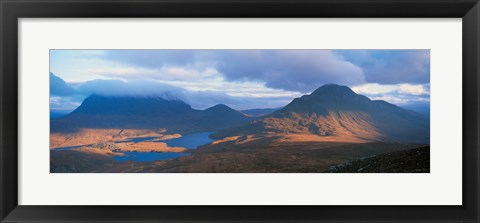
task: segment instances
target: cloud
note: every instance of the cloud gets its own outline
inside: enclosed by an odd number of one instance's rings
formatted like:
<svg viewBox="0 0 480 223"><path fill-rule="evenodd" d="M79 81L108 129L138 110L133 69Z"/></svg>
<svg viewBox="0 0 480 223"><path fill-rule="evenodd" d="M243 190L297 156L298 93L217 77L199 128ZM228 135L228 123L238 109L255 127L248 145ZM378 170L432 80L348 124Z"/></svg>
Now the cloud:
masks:
<svg viewBox="0 0 480 223"><path fill-rule="evenodd" d="M183 66L192 66L197 64L197 54L201 52L193 50L109 50L103 55L102 59L110 60L137 66L153 69L157 69L163 67L164 65ZM204 60L204 57L199 59Z"/></svg>
<svg viewBox="0 0 480 223"><path fill-rule="evenodd" d="M255 108L274 108L284 106L290 102L293 98L289 96L276 97L272 98L254 98L247 96L233 96L226 94L222 92L206 91L189 91L184 96L183 100L189 104L194 108L203 109L210 107L217 104L224 104L229 106L235 109L240 110Z"/></svg>
<svg viewBox="0 0 480 223"><path fill-rule="evenodd" d="M178 99L186 102L195 108L202 109L210 107L217 104L225 104L237 109L242 109L255 107L259 107L263 108L271 106L278 107L283 106L294 98L289 94L279 95L271 95L276 92L266 92L267 97L256 97L256 95L231 95L224 91L198 90L188 90L184 88L178 87L163 83L153 81L131 80L127 81L115 80L94 80L76 85L76 89L78 93L84 95L97 94L109 96L126 96L149 97L161 97L167 99Z"/></svg>
<svg viewBox="0 0 480 223"><path fill-rule="evenodd" d="M275 90L268 90L257 92L261 95L251 95L245 94L231 95L224 91L198 90L190 90L155 81L135 80L127 80L129 81L106 79L99 79L78 83L73 83L69 84L64 82L72 91L70 95L55 96L51 96L50 103L51 108L57 110L72 110L80 105L85 98L92 94L96 94L108 96L123 96L146 97L161 97L169 100L176 99L184 101L193 107L199 109L204 109L217 104L225 104L236 109L265 108L284 106L292 100L295 95L292 95Z"/></svg>
<svg viewBox="0 0 480 223"><path fill-rule="evenodd" d="M402 93L414 95L424 95L429 94L429 91L426 86L420 85L400 84L399 87L399 92Z"/></svg>
<svg viewBox="0 0 480 223"><path fill-rule="evenodd" d="M399 94L416 95L430 95L429 89L429 85L423 85L419 84L415 85L409 84L385 85L382 85L374 83L368 83L370 84L365 84L352 87L352 90L360 94L372 95L387 94L395 93Z"/></svg>
<svg viewBox="0 0 480 223"><path fill-rule="evenodd" d="M296 97L311 92L326 83L333 83L350 86L355 86L354 90L375 99L385 99L393 103L407 103L413 101L429 100L430 60L430 50L105 50L101 51L77 50L53 50L51 54L51 64L52 72L61 73L67 82L51 73L51 95L66 97L63 104L76 104L90 94L153 96L169 97L173 95L197 108L204 108L220 102L236 108L275 107L283 106ZM60 105L62 100L55 99Z"/></svg>
<svg viewBox="0 0 480 223"><path fill-rule="evenodd" d="M428 97L416 97L414 98L410 96L394 94L395 95L388 95L372 96L368 97L372 100L382 100L398 105L413 104L424 103L428 103L430 102L430 98Z"/></svg>
<svg viewBox="0 0 480 223"><path fill-rule="evenodd" d="M352 90L359 94L364 94L373 95L389 93L396 91L398 88L398 86L392 85L382 85L374 83L372 84L365 84L352 87Z"/></svg>
<svg viewBox="0 0 480 223"><path fill-rule="evenodd" d="M50 109L53 110L73 110L78 107L81 103L82 100L78 100L78 99L72 96L62 96L64 97L56 96L51 96L50 99Z"/></svg>
<svg viewBox="0 0 480 223"><path fill-rule="evenodd" d="M267 87L305 93L311 92L324 84L331 83L346 85L360 84L364 82L364 77L363 72L360 68L336 55L332 51L326 50L260 50L256 51L246 50L224 52L218 63L218 71L224 75L227 80L234 81L259 81L264 82Z"/></svg>
<svg viewBox="0 0 480 223"><path fill-rule="evenodd" d="M425 85L417 84L416 85L410 84L382 85L374 83L372 83L366 84L352 87L352 90L359 94L363 94L373 100L384 100L396 104L406 104L422 102L430 102L430 88L429 84L423 84Z"/></svg>
<svg viewBox="0 0 480 223"><path fill-rule="evenodd" d="M228 95L241 97L262 98L291 97L298 97L302 95L301 93L292 91L287 91L279 89L269 88L265 86L265 84L258 82L245 81L241 82L232 82L226 81L221 77L219 78L215 78L198 80L194 81L161 81L164 83L180 87L187 90L194 91L203 91L222 92Z"/></svg>
<svg viewBox="0 0 480 223"><path fill-rule="evenodd" d="M74 85L77 92L79 94L85 95L96 94L108 96L155 96L168 97L170 91L170 95L182 95L184 90L180 88L168 85L150 81L134 80L126 82L121 80L103 80L99 79L77 84Z"/></svg>
<svg viewBox="0 0 480 223"><path fill-rule="evenodd" d="M92 68L88 70L90 73L110 78L135 79L176 80L193 81L211 78L223 77L226 81L239 82L251 81L264 83L266 87L308 93L327 83L333 83L351 86L366 83L391 84L422 84L429 83L430 73L430 50L425 50L108 50L89 53L81 51L83 58L95 59L98 64L108 65L98 68Z"/></svg>
<svg viewBox="0 0 480 223"><path fill-rule="evenodd" d="M382 84L398 84L402 83L415 84L423 84L430 83L430 50L339 50L335 52L346 60L351 62L362 69L364 73L366 82Z"/></svg>
<svg viewBox="0 0 480 223"><path fill-rule="evenodd" d="M129 67L125 66L117 67L104 68L90 69L89 72L101 76L110 78L133 79L131 80L140 79L148 79L170 81L189 81L202 80L214 77L219 76L218 72L214 69L210 68L206 68L203 70L198 70L194 68L175 66L166 65L162 67L157 69L137 67Z"/></svg>
<svg viewBox="0 0 480 223"><path fill-rule="evenodd" d="M101 59L115 61L124 67L108 69L90 70L96 74L109 77L126 78L149 78L159 80L188 80L193 81L213 77L223 77L227 81L241 82L252 81L264 83L266 87L308 93L327 83L334 83L347 85L358 84L365 82L362 69L329 50L111 50Z"/></svg>

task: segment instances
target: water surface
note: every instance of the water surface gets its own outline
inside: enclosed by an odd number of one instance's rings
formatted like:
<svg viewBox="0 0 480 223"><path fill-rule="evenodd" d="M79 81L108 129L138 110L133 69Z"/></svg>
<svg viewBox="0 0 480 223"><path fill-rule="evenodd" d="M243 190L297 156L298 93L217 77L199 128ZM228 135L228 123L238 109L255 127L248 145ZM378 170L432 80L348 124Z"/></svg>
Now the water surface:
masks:
<svg viewBox="0 0 480 223"><path fill-rule="evenodd" d="M183 147L189 149L195 149L199 146L204 145L215 141L208 137L214 132L199 132L201 133L197 133L187 134L179 138L170 139L166 140L162 140L154 141L155 142L164 142L170 147Z"/></svg>
<svg viewBox="0 0 480 223"><path fill-rule="evenodd" d="M199 146L204 145L215 141L208 137L214 132L200 132L198 133L186 134L179 138L151 141L154 142L162 142L166 143L170 147L181 147L189 149L195 149ZM154 161L161 160L173 159L178 157L191 155L187 153L167 152L122 152L126 156L114 156L113 159L117 161L128 161L130 160L140 162L150 162ZM138 137L136 138L131 138L121 141L116 141L116 143L125 142L132 142L136 143L146 141L150 141L158 137ZM55 150L68 150L82 147L80 146L69 146L67 147L63 147L55 148Z"/></svg>
<svg viewBox="0 0 480 223"><path fill-rule="evenodd" d="M189 155L188 153L165 152L124 152L125 156L114 156L114 160L119 161L128 161L130 160L138 162L151 162L161 160L166 160Z"/></svg>

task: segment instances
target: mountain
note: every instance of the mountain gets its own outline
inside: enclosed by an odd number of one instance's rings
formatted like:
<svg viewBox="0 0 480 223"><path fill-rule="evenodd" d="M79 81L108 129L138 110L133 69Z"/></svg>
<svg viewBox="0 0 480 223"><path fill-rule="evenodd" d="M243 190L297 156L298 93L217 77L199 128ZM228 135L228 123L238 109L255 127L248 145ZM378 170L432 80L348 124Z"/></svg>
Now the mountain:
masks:
<svg viewBox="0 0 480 223"><path fill-rule="evenodd" d="M203 113L208 114L215 115L222 114L226 116L237 116L242 115L242 113L227 106L223 104L218 104L206 109Z"/></svg>
<svg viewBox="0 0 480 223"><path fill-rule="evenodd" d="M255 109L241 110L241 112L249 116L253 117L257 117L267 115L276 111L282 108L263 108L261 109Z"/></svg>
<svg viewBox="0 0 480 223"><path fill-rule="evenodd" d="M380 100L371 100L365 96L357 94L347 87L333 84L328 84L317 89L309 95L305 95L295 99L285 107L259 120L242 126L221 131L212 136L216 138L222 138L227 136L240 135L279 134L293 133L304 134L312 134L320 136L334 136L340 138L353 138L370 141L381 141L411 143L429 143L430 126L429 119L417 113Z"/></svg>
<svg viewBox="0 0 480 223"><path fill-rule="evenodd" d="M154 116L163 115L186 114L191 113L196 111L191 106L180 100L168 100L158 97L147 97L115 96L110 96L110 97L93 94L85 99L79 107L73 111L70 115L108 115L131 116L129 115L138 116Z"/></svg>
<svg viewBox="0 0 480 223"><path fill-rule="evenodd" d="M57 110L51 109L50 112L50 117L51 119L56 118L60 118L66 116L70 111L61 110Z"/></svg>
<svg viewBox="0 0 480 223"><path fill-rule="evenodd" d="M210 129L218 129L227 128L230 126L237 126L242 124L247 123L253 119L240 112L229 107L223 104L218 104L199 112L198 118L199 122L198 126Z"/></svg>
<svg viewBox="0 0 480 223"><path fill-rule="evenodd" d="M67 95L71 95L75 93L75 90L62 79L54 74L50 72L50 93L54 95L61 96Z"/></svg>
<svg viewBox="0 0 480 223"><path fill-rule="evenodd" d="M96 129L109 128L155 129L161 129L165 128L168 132L181 133L185 133L201 131L216 131L222 128L240 125L249 122L251 118L225 105L216 105L210 108L203 110L194 109L186 103L180 100L172 98L167 99L159 97L142 97L120 96L104 96L93 94L85 99L80 106L69 114L61 118L51 120L51 126L52 132L64 132L75 131L82 128L92 128Z"/></svg>
<svg viewBox="0 0 480 223"><path fill-rule="evenodd" d="M416 103L412 104L402 105L403 108L414 111L420 114L424 115L424 116L429 118L430 116L430 103Z"/></svg>

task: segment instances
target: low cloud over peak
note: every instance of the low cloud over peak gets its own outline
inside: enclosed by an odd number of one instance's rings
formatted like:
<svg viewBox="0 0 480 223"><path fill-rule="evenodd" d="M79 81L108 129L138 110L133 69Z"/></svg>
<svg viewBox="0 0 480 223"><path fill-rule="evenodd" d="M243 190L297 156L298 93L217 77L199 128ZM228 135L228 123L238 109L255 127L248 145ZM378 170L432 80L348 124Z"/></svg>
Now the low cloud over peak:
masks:
<svg viewBox="0 0 480 223"><path fill-rule="evenodd" d="M219 103L224 104L237 109L261 108L270 107L278 107L278 105L284 105L290 101L292 97L297 95L281 95L276 96L271 93L263 97L256 95L252 97L240 95L234 96L224 92L204 90L205 91L193 91L178 87L154 81L136 80L100 79L88 81L80 83L67 83L60 78L52 74L55 82L63 83L63 85L57 84L52 84L50 101L52 109L61 110L72 110L77 106L88 96L94 94L105 96L122 96L145 97L161 97L168 100L182 100L196 108L201 109L207 108ZM63 89L69 89L67 92Z"/></svg>

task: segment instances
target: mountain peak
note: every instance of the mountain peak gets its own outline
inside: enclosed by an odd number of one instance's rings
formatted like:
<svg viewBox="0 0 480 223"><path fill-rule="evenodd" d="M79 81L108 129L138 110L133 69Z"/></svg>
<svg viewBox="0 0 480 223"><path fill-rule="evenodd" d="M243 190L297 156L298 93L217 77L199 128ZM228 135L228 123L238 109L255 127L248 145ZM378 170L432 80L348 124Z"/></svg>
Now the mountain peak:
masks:
<svg viewBox="0 0 480 223"><path fill-rule="evenodd" d="M80 106L70 114L85 114L108 115L148 115L188 113L194 110L190 107L191 106L180 100L168 100L161 97L148 97L144 96L140 97L132 96L106 96L98 94L92 94L84 100Z"/></svg>
<svg viewBox="0 0 480 223"><path fill-rule="evenodd" d="M309 95L322 95L326 94L331 96L332 95L348 95L353 96L357 95L356 93L351 90L348 86L339 85L335 84L326 84L318 88Z"/></svg>
<svg viewBox="0 0 480 223"><path fill-rule="evenodd" d="M329 110L341 110L345 109L352 110L364 110L369 108L372 102L365 96L357 94L348 87L335 84L326 84L317 89L309 95L305 95L299 98L294 99L291 103L284 107L284 109L278 111L277 114L289 112L310 113L327 114Z"/></svg>
<svg viewBox="0 0 480 223"><path fill-rule="evenodd" d="M241 113L237 111L224 104L217 104L204 110L206 113L211 114L217 114L224 113L222 114L229 113L235 113L233 114Z"/></svg>
<svg viewBox="0 0 480 223"><path fill-rule="evenodd" d="M217 104L213 106L207 109L231 109L230 107L224 104Z"/></svg>

